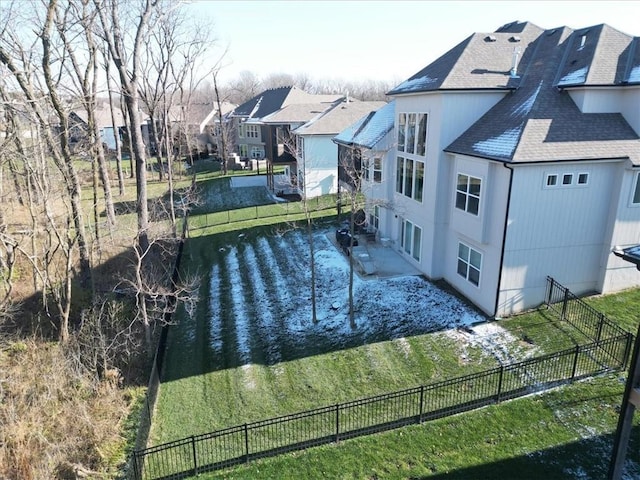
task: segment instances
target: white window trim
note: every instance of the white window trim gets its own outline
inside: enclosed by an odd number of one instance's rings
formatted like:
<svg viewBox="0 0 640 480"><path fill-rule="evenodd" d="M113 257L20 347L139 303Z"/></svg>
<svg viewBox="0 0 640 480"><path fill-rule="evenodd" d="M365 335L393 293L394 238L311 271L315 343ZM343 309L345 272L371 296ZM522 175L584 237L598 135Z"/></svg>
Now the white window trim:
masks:
<svg viewBox="0 0 640 480"><path fill-rule="evenodd" d="M481 251L475 249L465 242L459 241L458 243L458 247L456 251L456 274L458 275L471 285L479 289L482 282L482 278L483 254ZM474 251L480 255L480 267L478 268L472 265L470 259L471 255L471 251ZM478 283L477 285L470 280L469 279L469 267L473 267L474 269L478 270ZM460 245L464 245L465 247L469 249L469 259L464 259L459 256ZM467 266L467 272L466 276L461 275L458 271L458 261L462 260Z"/></svg>
<svg viewBox="0 0 640 480"><path fill-rule="evenodd" d="M590 174L589 172L578 172L576 176L576 186L581 187L583 187L588 186L589 182ZM581 175L586 175L586 182L582 183L579 182L580 178Z"/></svg>
<svg viewBox="0 0 640 480"><path fill-rule="evenodd" d="M640 207L640 202L635 203L634 200L635 193L637 189L640 189L640 171L638 171L634 173L634 179L631 190L629 200L629 206L632 207L636 208Z"/></svg>
<svg viewBox="0 0 640 480"><path fill-rule="evenodd" d="M457 172L455 179L455 188L454 207L455 209L475 217L480 217L482 209L482 202L483 191L485 186L485 182L483 177L476 176L469 174L461 172ZM475 178L480 181L480 194L478 195L471 194L469 191L465 192L458 190L458 176L465 176L469 179ZM478 198L478 212L476 213L470 212L468 209L468 199L465 203L465 208L463 209L457 207L457 197L458 193L464 194L468 197ZM470 182L468 182L467 186L469 189Z"/></svg>

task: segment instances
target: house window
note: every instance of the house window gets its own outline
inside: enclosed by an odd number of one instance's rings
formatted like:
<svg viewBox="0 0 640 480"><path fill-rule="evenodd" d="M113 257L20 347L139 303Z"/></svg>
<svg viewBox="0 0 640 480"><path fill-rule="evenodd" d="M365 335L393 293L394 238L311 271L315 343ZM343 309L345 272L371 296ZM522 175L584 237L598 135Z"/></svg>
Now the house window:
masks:
<svg viewBox="0 0 640 480"><path fill-rule="evenodd" d="M373 160L373 181L377 183L381 183L382 181L382 159L379 157L375 157Z"/></svg>
<svg viewBox="0 0 640 480"><path fill-rule="evenodd" d="M304 159L304 137L298 136L296 145L297 147L297 159L301 161L305 160Z"/></svg>
<svg viewBox="0 0 640 480"><path fill-rule="evenodd" d="M557 175L553 174L548 174L546 180L546 186L553 186L557 185L557 181L558 179Z"/></svg>
<svg viewBox="0 0 640 480"><path fill-rule="evenodd" d="M479 286L482 258L482 254L470 247L462 243L459 243L458 248L457 273L468 281L476 286Z"/></svg>
<svg viewBox="0 0 640 480"><path fill-rule="evenodd" d="M245 144L240 144L239 147L239 154L241 158L245 158L248 157L248 146Z"/></svg>
<svg viewBox="0 0 640 480"><path fill-rule="evenodd" d="M421 156L425 156L426 150L426 134L427 114L420 113L418 116L418 130L417 143L416 154Z"/></svg>
<svg viewBox="0 0 640 480"><path fill-rule="evenodd" d="M577 184L580 185L585 185L588 183L588 179L589 175L588 173L579 173L578 175Z"/></svg>
<svg viewBox="0 0 640 480"><path fill-rule="evenodd" d="M413 176L413 160L409 159L405 159L405 176L404 195L410 197L412 196Z"/></svg>
<svg viewBox="0 0 640 480"><path fill-rule="evenodd" d="M398 151L405 151L405 140L406 118L407 115L404 113L400 113L398 120L398 136L397 141L398 145L397 147Z"/></svg>
<svg viewBox="0 0 640 480"><path fill-rule="evenodd" d="M481 190L481 179L479 178L462 174L458 174L457 178L456 197L456 208L465 211L474 215L478 215Z"/></svg>
<svg viewBox="0 0 640 480"><path fill-rule="evenodd" d="M259 129L258 125L246 125L246 134L247 138L259 138Z"/></svg>
<svg viewBox="0 0 640 480"><path fill-rule="evenodd" d="M573 174L569 173L567 174L563 174L562 179L562 185L571 185L573 181Z"/></svg>
<svg viewBox="0 0 640 480"><path fill-rule="evenodd" d="M632 203L635 204L640 204L640 171L636 176L635 186L634 191Z"/></svg>
<svg viewBox="0 0 640 480"><path fill-rule="evenodd" d="M402 244L404 252L412 256L416 261L420 262L421 240L421 228L406 219L403 223L402 234Z"/></svg>
<svg viewBox="0 0 640 480"><path fill-rule="evenodd" d="M417 201L421 202L423 197L424 177L424 162L419 161L402 157L397 157L396 174L396 192L404 195Z"/></svg>
<svg viewBox="0 0 640 480"><path fill-rule="evenodd" d="M415 136L416 124L416 113L412 113L408 115L407 129L406 142L406 152L413 154L415 150L415 142L416 134Z"/></svg>
<svg viewBox="0 0 640 480"><path fill-rule="evenodd" d="M258 159L260 159L264 157L264 152L262 147L254 146L253 146L251 150L251 158Z"/></svg>
<svg viewBox="0 0 640 480"><path fill-rule="evenodd" d="M414 187L413 194L413 198L417 201L421 202L423 197L424 175L424 162L416 161L416 169Z"/></svg>
<svg viewBox="0 0 640 480"><path fill-rule="evenodd" d="M420 156L425 156L426 152L427 113L400 113L398 119L397 150L403 152Z"/></svg>
<svg viewBox="0 0 640 480"><path fill-rule="evenodd" d="M244 133L245 129L244 128L244 124L240 123L238 126L238 134L239 138L244 138Z"/></svg>
<svg viewBox="0 0 640 480"><path fill-rule="evenodd" d="M380 209L379 205L374 205L372 210L370 211L369 216L369 225L375 229L377 231L379 227L379 217L380 213L379 209Z"/></svg>
<svg viewBox="0 0 640 480"><path fill-rule="evenodd" d="M396 176L396 192L401 194L403 193L404 175L403 176L404 168L404 157L397 157Z"/></svg>

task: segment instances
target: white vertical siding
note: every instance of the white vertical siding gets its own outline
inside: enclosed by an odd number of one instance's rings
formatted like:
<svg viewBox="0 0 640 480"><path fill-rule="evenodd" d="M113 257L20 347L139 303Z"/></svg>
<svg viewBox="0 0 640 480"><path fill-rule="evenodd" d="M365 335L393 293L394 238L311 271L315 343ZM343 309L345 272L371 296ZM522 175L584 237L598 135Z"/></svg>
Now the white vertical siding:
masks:
<svg viewBox="0 0 640 480"><path fill-rule="evenodd" d="M304 165L305 197L310 198L337 192L337 184L338 146L332 140L333 136L314 136L308 135L304 137Z"/></svg>
<svg viewBox="0 0 640 480"><path fill-rule="evenodd" d="M511 172L502 163L483 161L462 156L456 156L450 182L451 191L446 209L450 214L452 219L446 233L443 260L445 267L444 278L488 315L494 315L500 272L503 236ZM481 209L477 217L466 212L462 212L455 207L455 185L457 172L472 174L482 176ZM474 285L457 273L458 245L460 241L482 254L482 266L479 286Z"/></svg>
<svg viewBox="0 0 640 480"><path fill-rule="evenodd" d="M594 89L585 89L569 90L569 93L574 102L583 113L621 113L632 128L640 135L640 86L636 87L625 87Z"/></svg>
<svg viewBox="0 0 640 480"><path fill-rule="evenodd" d="M539 305L543 301L546 276L551 276L576 293L582 293L597 290L600 274L601 255L605 242L611 202L617 202L616 181L616 163L575 163L515 166L505 248L499 307L499 314L503 315ZM548 174L556 174L560 184L564 173L574 173L574 185L547 187L545 181ZM575 184L578 173L589 173L588 185L580 186Z"/></svg>
<svg viewBox="0 0 640 480"><path fill-rule="evenodd" d="M619 195L615 202L610 215L612 219L609 237L603 247L602 256L602 279L599 288L604 293L609 293L619 291L623 289L640 286L640 272L631 264L617 257L611 252L614 246L626 247L640 244L640 204L633 204L632 201L636 179L640 169L633 169L620 166L618 187Z"/></svg>

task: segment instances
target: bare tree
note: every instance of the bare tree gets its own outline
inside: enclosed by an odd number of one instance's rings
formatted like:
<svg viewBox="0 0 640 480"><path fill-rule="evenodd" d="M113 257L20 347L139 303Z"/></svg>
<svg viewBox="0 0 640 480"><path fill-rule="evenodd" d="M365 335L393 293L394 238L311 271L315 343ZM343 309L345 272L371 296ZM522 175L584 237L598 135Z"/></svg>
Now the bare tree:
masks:
<svg viewBox="0 0 640 480"><path fill-rule="evenodd" d="M100 19L102 30L101 35L107 46L112 60L118 73L124 101L126 103L130 129L130 144L132 157L135 161L136 175L136 210L138 222L137 242L140 251L147 251L149 246L148 230L149 222L146 172L147 158L142 133L142 127L139 113L140 109L140 79L142 75L141 66L141 56L150 32L155 27L159 16L170 7L160 0L143 0L139 9L132 6L124 12L129 15L126 20L136 19L128 24L121 23L125 19L121 14L122 3L116 0L93 0ZM122 28L123 25L130 26L135 35L129 43Z"/></svg>

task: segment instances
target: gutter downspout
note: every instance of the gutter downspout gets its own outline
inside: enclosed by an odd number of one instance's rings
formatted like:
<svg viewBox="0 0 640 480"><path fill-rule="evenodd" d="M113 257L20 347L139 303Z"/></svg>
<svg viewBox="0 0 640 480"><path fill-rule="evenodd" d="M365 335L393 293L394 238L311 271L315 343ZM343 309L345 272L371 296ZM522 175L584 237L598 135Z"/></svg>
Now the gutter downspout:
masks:
<svg viewBox="0 0 640 480"><path fill-rule="evenodd" d="M506 164L508 163L503 163L503 166L509 170L510 174L508 192L507 201L507 205L503 229L503 233L501 253L499 271L499 276L497 286L495 303L494 308L494 319L498 308L499 299L499 295L501 287L502 273L504 260L508 221L511 204L511 199L513 179L513 169Z"/></svg>

